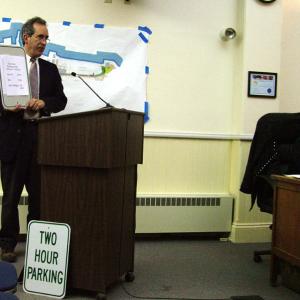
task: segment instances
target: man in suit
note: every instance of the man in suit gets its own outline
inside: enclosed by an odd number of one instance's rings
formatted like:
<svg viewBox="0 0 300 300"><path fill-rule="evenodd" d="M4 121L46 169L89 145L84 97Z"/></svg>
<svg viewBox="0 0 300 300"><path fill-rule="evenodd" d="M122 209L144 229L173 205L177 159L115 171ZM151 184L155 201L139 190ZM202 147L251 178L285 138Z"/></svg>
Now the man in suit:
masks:
<svg viewBox="0 0 300 300"><path fill-rule="evenodd" d="M64 109L67 103L67 99L63 91L63 87L57 66L40 58L46 46L48 39L48 32L46 20L36 17L29 20L23 25L21 33L28 66L32 96L25 109L17 105L13 110L5 110L0 104L0 149L1 171L1 180L3 192L2 204L0 237L1 259L12 262L16 260L16 255L14 251L16 245L19 232L19 226L18 205L23 188L25 185L28 195L28 212L27 221L35 219L39 219L40 211L40 169L37 163L37 118L44 116L49 116L54 112L58 112Z"/></svg>

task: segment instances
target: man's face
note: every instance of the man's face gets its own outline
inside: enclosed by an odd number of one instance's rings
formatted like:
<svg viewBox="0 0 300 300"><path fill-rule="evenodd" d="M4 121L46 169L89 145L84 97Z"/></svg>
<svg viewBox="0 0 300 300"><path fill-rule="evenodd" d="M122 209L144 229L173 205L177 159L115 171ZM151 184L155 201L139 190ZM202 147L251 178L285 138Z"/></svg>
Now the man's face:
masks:
<svg viewBox="0 0 300 300"><path fill-rule="evenodd" d="M23 38L25 43L24 48L26 52L30 57L35 58L39 57L42 55L47 43L48 35L48 30L46 26L41 24L35 23L33 26L35 33L31 36L25 34Z"/></svg>

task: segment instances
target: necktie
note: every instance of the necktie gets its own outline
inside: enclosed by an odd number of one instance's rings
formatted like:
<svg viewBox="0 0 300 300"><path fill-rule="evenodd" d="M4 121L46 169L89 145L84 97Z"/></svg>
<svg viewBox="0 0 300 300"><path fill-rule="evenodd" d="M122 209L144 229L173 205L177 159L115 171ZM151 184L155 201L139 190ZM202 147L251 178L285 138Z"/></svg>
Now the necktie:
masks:
<svg viewBox="0 0 300 300"><path fill-rule="evenodd" d="M31 90L32 98L34 98L38 99L39 97L39 92L38 77L38 73L36 59L32 58L30 59L31 63L29 74L29 78ZM39 111L25 110L24 113L24 119L35 119L39 118Z"/></svg>
<svg viewBox="0 0 300 300"><path fill-rule="evenodd" d="M31 63L29 75L31 90L32 94L32 98L34 98L38 99L39 97L38 77L37 66L36 59L31 58Z"/></svg>

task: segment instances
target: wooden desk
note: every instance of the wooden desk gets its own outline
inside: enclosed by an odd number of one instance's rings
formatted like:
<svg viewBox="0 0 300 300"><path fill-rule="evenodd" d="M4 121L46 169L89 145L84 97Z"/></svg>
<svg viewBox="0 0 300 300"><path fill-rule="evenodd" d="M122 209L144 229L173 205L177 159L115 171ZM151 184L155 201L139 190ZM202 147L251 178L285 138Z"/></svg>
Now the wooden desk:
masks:
<svg viewBox="0 0 300 300"><path fill-rule="evenodd" d="M271 284L276 285L278 273L280 272L279 267L279 260L285 261L292 265L300 267L300 179L297 179L289 177L275 175L271 178L275 180L275 188L274 199L273 216L272 243L271 274L270 273Z"/></svg>

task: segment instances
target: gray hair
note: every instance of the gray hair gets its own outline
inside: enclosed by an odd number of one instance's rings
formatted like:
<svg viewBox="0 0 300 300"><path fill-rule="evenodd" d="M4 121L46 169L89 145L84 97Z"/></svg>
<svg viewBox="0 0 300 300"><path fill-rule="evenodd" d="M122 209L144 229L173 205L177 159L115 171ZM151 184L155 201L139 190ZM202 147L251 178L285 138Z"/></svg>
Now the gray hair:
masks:
<svg viewBox="0 0 300 300"><path fill-rule="evenodd" d="M25 44L24 35L26 34L30 36L32 36L35 32L33 25L37 23L37 24L46 25L47 25L47 22L43 19L39 17L33 17L25 22L22 27L21 32L22 42L24 46Z"/></svg>

